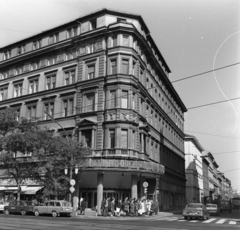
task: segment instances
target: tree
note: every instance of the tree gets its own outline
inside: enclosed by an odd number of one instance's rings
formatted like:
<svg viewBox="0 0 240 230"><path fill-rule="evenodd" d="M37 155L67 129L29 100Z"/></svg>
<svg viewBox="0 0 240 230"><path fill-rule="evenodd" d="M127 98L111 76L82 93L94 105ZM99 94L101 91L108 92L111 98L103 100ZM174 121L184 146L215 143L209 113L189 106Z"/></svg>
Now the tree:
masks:
<svg viewBox="0 0 240 230"><path fill-rule="evenodd" d="M45 195L64 196L68 193L69 177L64 175L64 168L72 168L76 166L81 167L84 165L84 160L86 155L89 154L89 150L83 147L80 143L73 140L69 141L69 140L60 136L57 136L48 129L40 127L40 122L33 122L26 119L21 119L21 123L16 121L16 114L14 110L10 109L6 109L0 113L0 166L4 171L4 175L13 180L14 180L18 188L18 200L20 199L21 185L23 185L26 180L30 178L44 184L45 189L44 190ZM21 157L23 156L29 156L27 157Z"/></svg>
<svg viewBox="0 0 240 230"><path fill-rule="evenodd" d="M65 175L64 172L65 168L72 169L76 167L83 169L84 168L86 156L89 155L90 151L88 148L84 148L82 144L74 140L70 140L70 141L65 138L59 136L52 139L52 146L54 146L54 150L52 154L43 156L46 160L43 161L47 162L42 166L42 170L40 170L44 172L44 177L41 178L45 186L44 191L46 196L52 195L56 197L65 197L69 191L69 180L70 180L69 176Z"/></svg>

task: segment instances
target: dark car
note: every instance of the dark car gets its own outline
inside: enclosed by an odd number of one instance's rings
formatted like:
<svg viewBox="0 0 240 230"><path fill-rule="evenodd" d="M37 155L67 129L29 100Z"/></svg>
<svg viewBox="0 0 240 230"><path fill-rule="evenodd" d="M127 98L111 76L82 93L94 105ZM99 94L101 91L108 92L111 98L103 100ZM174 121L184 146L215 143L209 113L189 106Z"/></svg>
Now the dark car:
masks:
<svg viewBox="0 0 240 230"><path fill-rule="evenodd" d="M201 203L189 203L189 205L188 203L183 211L183 215L185 219L191 219L196 218L196 219L200 218L204 220L205 220L209 218L209 212L207 210L205 205Z"/></svg>
<svg viewBox="0 0 240 230"><path fill-rule="evenodd" d="M32 202L24 201L13 201L8 204L9 205L4 206L4 211L6 215L9 215L11 213L21 213L22 215L26 215L28 213L33 213L33 210L34 206Z"/></svg>

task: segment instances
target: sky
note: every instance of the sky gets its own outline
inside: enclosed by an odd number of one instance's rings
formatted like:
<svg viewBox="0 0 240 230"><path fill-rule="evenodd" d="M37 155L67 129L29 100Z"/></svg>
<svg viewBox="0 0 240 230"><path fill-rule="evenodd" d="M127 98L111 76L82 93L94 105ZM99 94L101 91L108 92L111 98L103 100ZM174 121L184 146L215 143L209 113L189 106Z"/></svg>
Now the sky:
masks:
<svg viewBox="0 0 240 230"><path fill-rule="evenodd" d="M185 114L185 133L196 136L204 149L211 152L224 175L231 180L233 189L240 191L240 86L240 39L240 1L235 0L119 0L0 0L0 48L9 44L81 17L104 8L128 12L142 16L150 31L151 35L171 70L170 81L174 81L199 74L201 75L173 83L175 88L188 110ZM222 101L226 102L195 108L194 107ZM213 71L211 70L226 67L220 70Z"/></svg>

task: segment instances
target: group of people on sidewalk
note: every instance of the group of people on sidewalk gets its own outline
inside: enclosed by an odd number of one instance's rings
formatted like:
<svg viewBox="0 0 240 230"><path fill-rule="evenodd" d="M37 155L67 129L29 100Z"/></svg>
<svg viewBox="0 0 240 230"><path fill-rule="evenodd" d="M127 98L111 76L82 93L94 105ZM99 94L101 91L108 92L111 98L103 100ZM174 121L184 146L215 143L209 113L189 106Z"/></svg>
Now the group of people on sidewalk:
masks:
<svg viewBox="0 0 240 230"><path fill-rule="evenodd" d="M127 197L122 203L122 200L118 200L118 202L116 202L114 198L110 199L111 198L106 198L108 199L103 199L101 206L101 212L102 216L109 216L107 215L114 216L131 216L148 215L152 215L155 211L158 205L157 203L152 201L153 200L148 200L144 198L140 199L133 198L129 200Z"/></svg>

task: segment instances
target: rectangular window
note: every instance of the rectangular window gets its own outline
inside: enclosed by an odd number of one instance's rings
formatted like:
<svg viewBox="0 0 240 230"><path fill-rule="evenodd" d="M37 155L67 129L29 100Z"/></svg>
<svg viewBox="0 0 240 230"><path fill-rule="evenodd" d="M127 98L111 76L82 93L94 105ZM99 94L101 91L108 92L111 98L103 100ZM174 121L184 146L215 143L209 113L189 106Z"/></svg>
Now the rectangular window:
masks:
<svg viewBox="0 0 240 230"><path fill-rule="evenodd" d="M49 44L53 44L54 42L54 35L50 35L49 38Z"/></svg>
<svg viewBox="0 0 240 230"><path fill-rule="evenodd" d="M56 87L56 74L52 74L54 75L48 75L46 78L46 88L47 90L52 89Z"/></svg>
<svg viewBox="0 0 240 230"><path fill-rule="evenodd" d="M45 120L50 119L49 115L54 118L54 102L50 102L52 103L46 103L44 104L45 110L45 112L46 110L48 114L44 113L45 115Z"/></svg>
<svg viewBox="0 0 240 230"><path fill-rule="evenodd" d="M30 80L29 83L29 93L32 94L30 93L34 93L38 92L38 79L32 79L34 80Z"/></svg>
<svg viewBox="0 0 240 230"><path fill-rule="evenodd" d="M130 142L134 143L132 145L133 149L135 149L136 145L135 141L136 143L136 133L133 129L132 131L132 141Z"/></svg>
<svg viewBox="0 0 240 230"><path fill-rule="evenodd" d="M20 84L15 84L14 87L14 97L22 96L22 83L18 83Z"/></svg>
<svg viewBox="0 0 240 230"><path fill-rule="evenodd" d="M135 93L133 93L132 98L132 109L135 110L135 101L136 97Z"/></svg>
<svg viewBox="0 0 240 230"><path fill-rule="evenodd" d="M128 130L121 130L121 148L127 149L128 147L127 141L128 139Z"/></svg>
<svg viewBox="0 0 240 230"><path fill-rule="evenodd" d="M16 116L15 117L16 121L19 121L20 119L20 108L16 109L14 109Z"/></svg>
<svg viewBox="0 0 240 230"><path fill-rule="evenodd" d="M135 72L135 70L136 62L133 62L132 65L132 75L136 76L135 75L136 70Z"/></svg>
<svg viewBox="0 0 240 230"><path fill-rule="evenodd" d="M22 54L21 46L19 46L18 49L17 54L20 55Z"/></svg>
<svg viewBox="0 0 240 230"><path fill-rule="evenodd" d="M117 60L115 59L116 60L111 60L111 74L117 74Z"/></svg>
<svg viewBox="0 0 240 230"><path fill-rule="evenodd" d="M117 36L118 35L112 37L112 47L116 47L117 45Z"/></svg>
<svg viewBox="0 0 240 230"><path fill-rule="evenodd" d="M54 34L54 41L57 42L59 41L59 33L55 33L57 34Z"/></svg>
<svg viewBox="0 0 240 230"><path fill-rule="evenodd" d="M116 91L110 91L110 109L113 108L117 107L116 106Z"/></svg>
<svg viewBox="0 0 240 230"><path fill-rule="evenodd" d="M91 93L92 94L87 94L84 96L85 100L84 107L85 108L84 111L86 112L90 112L94 111L95 103L94 105L95 98L95 94Z"/></svg>
<svg viewBox="0 0 240 230"><path fill-rule="evenodd" d="M67 32L67 38L71 38L72 36L72 29L68 29Z"/></svg>
<svg viewBox="0 0 240 230"><path fill-rule="evenodd" d="M82 130L81 133L82 141L84 145L84 147L86 147L91 148L92 146L92 130Z"/></svg>
<svg viewBox="0 0 240 230"><path fill-rule="evenodd" d="M128 21L124 18L117 18L117 22L125 22Z"/></svg>
<svg viewBox="0 0 240 230"><path fill-rule="evenodd" d="M75 82L75 70L68 70L64 72L64 85L74 84Z"/></svg>
<svg viewBox="0 0 240 230"><path fill-rule="evenodd" d="M125 35L123 35L123 46L125 46L129 47L129 36Z"/></svg>
<svg viewBox="0 0 240 230"><path fill-rule="evenodd" d="M94 20L90 21L90 30L93 30L97 28L97 23L95 18Z"/></svg>
<svg viewBox="0 0 240 230"><path fill-rule="evenodd" d="M115 148L115 130L113 129L111 130L109 130L110 138L110 148Z"/></svg>
<svg viewBox="0 0 240 230"><path fill-rule="evenodd" d="M63 100L63 116L65 117L73 115L74 107L73 98L69 99Z"/></svg>
<svg viewBox="0 0 240 230"><path fill-rule="evenodd" d="M36 119L36 105L31 105L33 106L28 106L27 109L27 118L30 119Z"/></svg>
<svg viewBox="0 0 240 230"><path fill-rule="evenodd" d="M87 66L87 79L90 80L88 79L93 79L95 76L95 65L91 65Z"/></svg>
<svg viewBox="0 0 240 230"><path fill-rule="evenodd" d="M8 88L1 88L0 91L0 101L7 99Z"/></svg>
<svg viewBox="0 0 240 230"><path fill-rule="evenodd" d="M122 108L126 108L127 110L128 106L128 91L122 91L121 103L122 101L121 106Z"/></svg>
<svg viewBox="0 0 240 230"><path fill-rule="evenodd" d="M129 60L127 59L123 59L122 62L122 73L125 74L129 74Z"/></svg>

